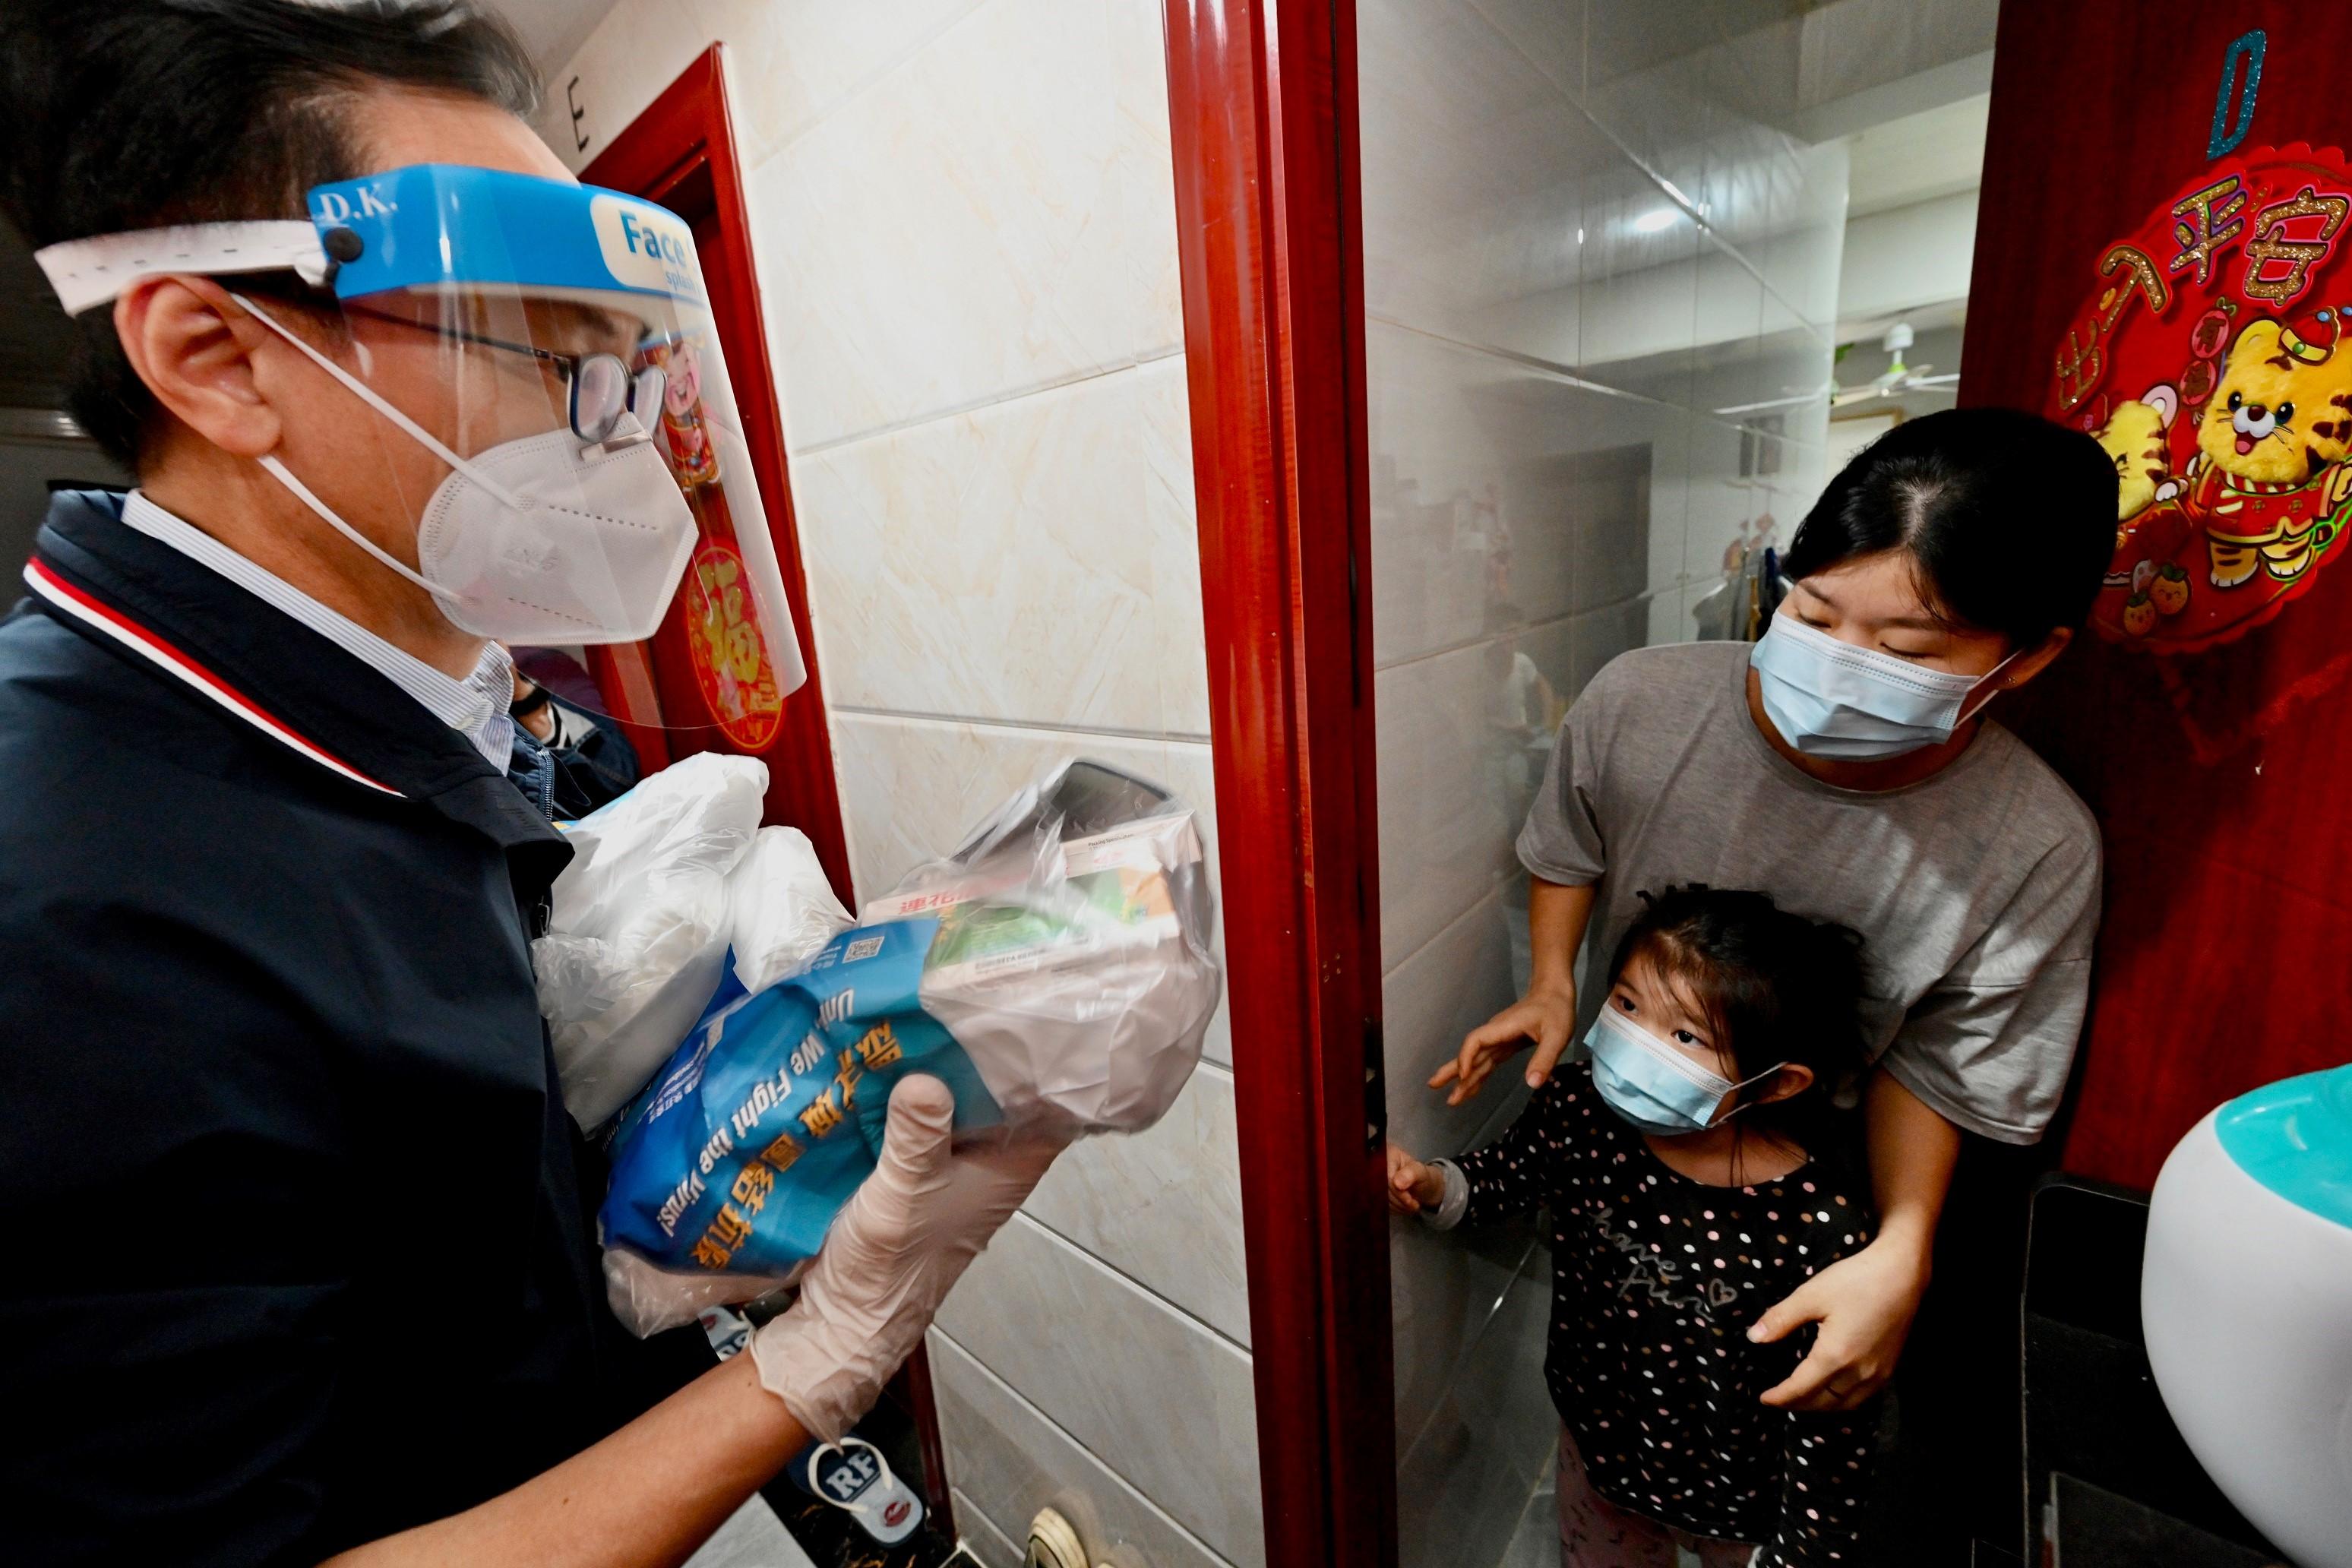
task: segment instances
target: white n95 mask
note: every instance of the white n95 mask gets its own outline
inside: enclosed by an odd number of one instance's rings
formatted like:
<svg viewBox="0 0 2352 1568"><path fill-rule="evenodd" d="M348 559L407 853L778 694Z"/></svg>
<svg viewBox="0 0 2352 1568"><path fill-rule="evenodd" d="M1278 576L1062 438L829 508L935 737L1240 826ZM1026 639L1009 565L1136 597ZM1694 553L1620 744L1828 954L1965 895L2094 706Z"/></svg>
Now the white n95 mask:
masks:
<svg viewBox="0 0 2352 1568"><path fill-rule="evenodd" d="M658 626L683 574L696 537L693 518L658 449L649 438L612 450L581 445L567 428L492 447L446 477L428 503L418 528L421 574L452 592L443 602L453 624L478 635L522 643L631 641L649 637ZM496 480L523 504L517 510L484 486Z"/></svg>
<svg viewBox="0 0 2352 1568"><path fill-rule="evenodd" d="M697 539L693 516L657 446L639 424L602 443L586 444L568 426L499 444L470 458L460 457L369 387L240 294L236 300L450 468L419 519L415 570L390 554L333 511L271 455L259 462L319 516L385 566L434 595L453 625L478 636L515 643L607 643L643 640L658 628Z"/></svg>

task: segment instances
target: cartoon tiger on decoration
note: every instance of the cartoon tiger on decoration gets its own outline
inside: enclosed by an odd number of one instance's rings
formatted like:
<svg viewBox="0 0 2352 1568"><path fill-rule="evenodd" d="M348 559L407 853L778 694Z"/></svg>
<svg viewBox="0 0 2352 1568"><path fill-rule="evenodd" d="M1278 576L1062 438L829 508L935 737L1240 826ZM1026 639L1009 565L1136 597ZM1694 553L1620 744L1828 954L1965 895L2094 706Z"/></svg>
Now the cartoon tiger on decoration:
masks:
<svg viewBox="0 0 2352 1568"><path fill-rule="evenodd" d="M2137 399L2127 399L2116 407L2095 437L2115 464L2118 480L2118 526L2116 543L2120 551L2127 537L2126 522L2159 499L2169 500L2181 487L2170 472L2167 431L2178 409L2178 395L2170 385L2159 385Z"/></svg>
<svg viewBox="0 0 2352 1568"><path fill-rule="evenodd" d="M2352 498L2352 468L2342 461L2352 449L2352 352L2336 353L2343 324L2339 311L2327 308L2313 318L2330 335L2321 342L2273 320L2257 320L2244 327L2229 352L2224 372L2199 422L2196 454L2188 465L2183 509L2205 530L2212 586L2225 590L2245 584L2260 572L2283 584L2298 580L2334 540L2346 502Z"/></svg>

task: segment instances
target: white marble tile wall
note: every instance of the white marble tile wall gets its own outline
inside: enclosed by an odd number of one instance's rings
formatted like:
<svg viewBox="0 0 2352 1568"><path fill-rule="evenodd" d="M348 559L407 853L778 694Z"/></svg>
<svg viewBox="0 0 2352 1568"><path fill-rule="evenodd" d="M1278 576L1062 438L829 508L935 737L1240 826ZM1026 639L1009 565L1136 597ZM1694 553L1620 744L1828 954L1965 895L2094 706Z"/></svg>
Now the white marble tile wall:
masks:
<svg viewBox="0 0 2352 1568"><path fill-rule="evenodd" d="M544 133L576 168L593 157L713 39L727 44L731 101L779 391L855 880L869 898L953 843L1004 795L1065 758L1089 755L1170 784L1198 806L1216 865L1207 689L1160 0L624 0L551 85ZM1049 1500L1076 1520L1097 1558L1129 1568L1256 1563L1263 1556L1229 1031L1221 1007L1194 1080L1158 1128L1073 1149L952 1297L934 1346L950 1479L971 1542L991 1564L1017 1563L1031 1512Z"/></svg>
<svg viewBox="0 0 2352 1568"><path fill-rule="evenodd" d="M1164 62L1158 5L1150 0L987 0L756 168L750 193L777 233L792 236L763 256L773 354L784 375L793 445L806 447L1087 374L1172 348L1181 341Z"/></svg>
<svg viewBox="0 0 2352 1568"><path fill-rule="evenodd" d="M891 0L887 5L843 5L836 0L623 0L569 65L553 72L541 130L573 167L583 167L713 40L728 44L739 152L761 244L758 259L791 444L796 451L1163 355L1181 342L1160 8L1151 0Z"/></svg>
<svg viewBox="0 0 2352 1568"><path fill-rule="evenodd" d="M1070 1150L1024 1206L1039 1223L1244 1347L1251 1343L1238 1170L1230 1154L1236 1145L1234 1086L1230 1069L1211 1062L1203 1065L1161 1123L1134 1138L1090 1140Z"/></svg>
<svg viewBox="0 0 2352 1568"><path fill-rule="evenodd" d="M1506 729L1494 712L1511 670L1495 668L1488 651L1503 645L1484 641L1377 673L1374 697L1383 721L1377 730L1377 786L1380 817L1382 952L1410 957L1512 870L1513 807L1524 817L1526 728Z"/></svg>
<svg viewBox="0 0 2352 1568"><path fill-rule="evenodd" d="M1250 1355L1097 1259L1024 1215L1015 1215L977 1261L939 1314L937 1329L1092 1455L1118 1455L1118 1474L1169 1518L1229 1561L1254 1564L1264 1560ZM969 1487L986 1461L977 1456L958 1473L951 1456L951 1475ZM1103 1375L1105 1367L1126 1370L1126 1379Z"/></svg>
<svg viewBox="0 0 2352 1568"><path fill-rule="evenodd" d="M1067 725L1205 739L1209 719L1183 360L1175 356L800 455L793 477L829 700L849 710L934 713L1022 724Z"/></svg>
<svg viewBox="0 0 2352 1568"><path fill-rule="evenodd" d="M952 1451L973 1456L959 1471L956 1503L960 1521L970 1509L974 1521L963 1525L967 1543L978 1548L990 1568L1018 1568L1024 1560L1028 1522L1041 1508L1053 1507L1071 1521L1100 1563L1114 1568L1222 1568L1231 1563L1102 1463L1043 1410L941 1331L929 1335L931 1367L945 1440ZM1239 1562L1262 1563L1262 1547Z"/></svg>
<svg viewBox="0 0 2352 1568"><path fill-rule="evenodd" d="M1609 659L1630 647L1696 636L1695 614L1737 551L1785 542L1818 489L1844 195L1843 153L1801 146L1743 110L1760 98L1755 72L1794 68L1724 33L1743 9L1617 0L1360 0L1359 14L1371 463L1372 590L1390 1132L1424 1156L1474 1146L1507 1123L1525 1090L1450 1110L1420 1084L1528 975L1524 882L1510 847L1547 758L1548 722ZM1391 1246L1402 1564L1486 1568L1500 1562L1549 1466L1558 1424L1539 1379L1548 1299L1544 1258L1527 1226L1442 1236L1403 1222Z"/></svg>

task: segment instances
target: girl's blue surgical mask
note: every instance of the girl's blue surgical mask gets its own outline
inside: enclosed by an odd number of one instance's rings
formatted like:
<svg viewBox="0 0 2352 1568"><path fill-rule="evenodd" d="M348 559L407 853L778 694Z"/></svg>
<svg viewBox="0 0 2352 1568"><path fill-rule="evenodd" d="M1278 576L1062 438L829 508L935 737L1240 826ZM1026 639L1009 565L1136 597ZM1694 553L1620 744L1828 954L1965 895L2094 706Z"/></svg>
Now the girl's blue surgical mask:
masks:
<svg viewBox="0 0 2352 1568"><path fill-rule="evenodd" d="M1781 1063L1737 1084L1699 1065L1671 1044L1642 1029L1606 1003L1583 1041L1591 1054L1594 1083L1603 1100L1626 1121L1643 1132L1670 1137L1706 1130L1738 1110L1716 1114L1728 1095L1780 1070Z"/></svg>
<svg viewBox="0 0 2352 1568"><path fill-rule="evenodd" d="M1884 652L1843 642L1785 613L1775 616L1750 654L1750 666L1759 675L1760 700L1767 715L1788 743L1808 755L1838 760L1881 760L1944 742L1983 704L1969 707L1968 699L2019 656L2015 652L1983 677L1931 669Z"/></svg>

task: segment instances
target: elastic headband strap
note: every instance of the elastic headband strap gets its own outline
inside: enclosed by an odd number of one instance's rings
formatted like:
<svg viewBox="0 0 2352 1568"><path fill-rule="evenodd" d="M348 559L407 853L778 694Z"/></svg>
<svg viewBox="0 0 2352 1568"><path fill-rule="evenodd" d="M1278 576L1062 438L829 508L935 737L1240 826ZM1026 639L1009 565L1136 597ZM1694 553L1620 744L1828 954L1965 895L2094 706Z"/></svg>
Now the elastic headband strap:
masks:
<svg viewBox="0 0 2352 1568"><path fill-rule="evenodd" d="M58 243L37 249L34 257L69 316L112 300L141 278L172 272L225 275L292 269L314 286L324 282L330 271L316 228L309 220L266 220L185 225L100 236Z"/></svg>

